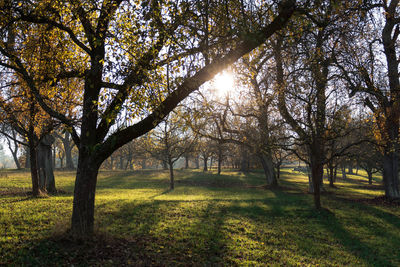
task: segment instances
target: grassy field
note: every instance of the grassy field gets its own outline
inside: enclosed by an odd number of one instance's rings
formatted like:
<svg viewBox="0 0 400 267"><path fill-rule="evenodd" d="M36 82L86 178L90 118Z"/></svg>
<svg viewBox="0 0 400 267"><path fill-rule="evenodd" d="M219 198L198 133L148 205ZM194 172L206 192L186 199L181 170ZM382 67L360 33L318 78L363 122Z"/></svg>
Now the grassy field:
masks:
<svg viewBox="0 0 400 267"><path fill-rule="evenodd" d="M162 171L100 172L96 198L96 236L93 241L85 243L75 243L63 235L68 226L71 213L74 172L56 172L56 183L60 193L54 196L34 199L27 194L31 186L28 172L3 171L0 181L0 265L51 266L104 266L149 265L166 266L185 265L206 266L233 265L340 266L344 265L359 266L400 266L400 213L399 206L375 200L384 193L377 177L372 185L368 185L366 175L360 171L361 176L349 175L346 181L339 180L335 189L328 188L322 199L322 205L328 209L317 213L313 208L312 196L306 193L307 179L303 174L284 168L279 190L266 190L262 188L264 181L261 172L245 174L234 172L226 172L219 176L215 174L181 170L176 173L176 189L169 192L168 173Z"/></svg>

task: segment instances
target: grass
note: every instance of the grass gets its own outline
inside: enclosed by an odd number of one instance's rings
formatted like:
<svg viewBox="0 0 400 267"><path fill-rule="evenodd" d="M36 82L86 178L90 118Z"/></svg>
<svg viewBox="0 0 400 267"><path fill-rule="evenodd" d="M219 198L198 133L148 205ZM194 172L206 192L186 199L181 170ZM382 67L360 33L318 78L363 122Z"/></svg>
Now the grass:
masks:
<svg viewBox="0 0 400 267"><path fill-rule="evenodd" d="M379 177L375 177L374 185L368 185L365 173L359 175L348 175L348 180L338 180L334 189L326 187L328 191L322 198L323 206L328 209L317 213L313 208L312 196L306 193L308 179L302 174L284 168L280 182L282 188L278 190L266 190L262 188L264 181L261 171L244 174L226 170L220 177L214 173L204 173L194 170L176 170L176 190L169 191L168 173L163 171L100 172L96 196L96 236L91 242L77 243L70 240L62 234L68 227L72 209L72 197L74 177L73 172L56 172L57 188L63 191L54 196L35 199L26 194L30 187L29 172L8 171L0 179L0 265L33 266L99 266L152 265L163 266L188 265L203 266L236 265L343 266L400 266L400 212L398 206L368 200L383 195Z"/></svg>

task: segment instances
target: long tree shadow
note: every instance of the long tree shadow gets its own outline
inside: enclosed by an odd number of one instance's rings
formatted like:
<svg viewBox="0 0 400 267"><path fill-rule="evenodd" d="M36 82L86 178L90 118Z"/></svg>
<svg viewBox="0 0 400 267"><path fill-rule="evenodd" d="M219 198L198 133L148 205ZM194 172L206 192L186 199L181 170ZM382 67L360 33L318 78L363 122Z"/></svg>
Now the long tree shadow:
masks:
<svg viewBox="0 0 400 267"><path fill-rule="evenodd" d="M344 227L343 224L334 214L325 212L320 215L318 219L319 224L332 233L341 243L346 249L362 259L367 265L372 266L396 266L393 262L389 261L387 257L377 252L377 248L373 247L362 241L354 234L353 234ZM374 229L381 227L370 222L366 222L365 219L358 218L360 225L371 225L370 236L374 236L378 233ZM394 239L397 240L393 244L399 244L400 240L397 232L397 236L392 236L392 238L387 238L387 241Z"/></svg>

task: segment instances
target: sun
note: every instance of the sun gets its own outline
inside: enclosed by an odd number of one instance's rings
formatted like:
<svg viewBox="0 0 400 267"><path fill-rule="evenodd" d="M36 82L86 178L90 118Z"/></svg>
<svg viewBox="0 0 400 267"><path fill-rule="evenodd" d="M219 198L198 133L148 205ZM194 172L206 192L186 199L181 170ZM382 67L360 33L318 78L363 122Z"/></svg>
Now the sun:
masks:
<svg viewBox="0 0 400 267"><path fill-rule="evenodd" d="M232 73L228 71L224 71L224 72L218 74L214 77L213 84L217 95L221 97L225 96L229 94L229 91L233 90L235 82L234 81L234 77Z"/></svg>

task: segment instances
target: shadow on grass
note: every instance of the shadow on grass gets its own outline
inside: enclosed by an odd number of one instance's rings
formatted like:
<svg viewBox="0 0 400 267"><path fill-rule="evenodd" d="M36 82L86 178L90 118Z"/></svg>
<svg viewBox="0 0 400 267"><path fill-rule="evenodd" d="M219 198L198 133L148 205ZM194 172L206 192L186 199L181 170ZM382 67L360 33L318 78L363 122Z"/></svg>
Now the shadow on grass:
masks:
<svg viewBox="0 0 400 267"><path fill-rule="evenodd" d="M276 238L284 239L289 238L288 243L294 243L298 251L294 252L305 256L309 262L323 258L324 254L318 254L318 248L310 251L308 245L314 246L325 245L325 241L317 238L322 228L324 234L332 234L334 243L339 243L339 247L358 257L366 264L372 266L389 266L394 264L385 254L359 238L357 233L350 231L348 227L353 223L361 226L370 236L375 236L380 225L366 217L368 213L382 219L388 224L398 229L400 224L399 218L382 210L361 204L349 207L349 203L340 208L347 213L361 214L360 218L352 218L351 221L339 219L339 215L324 211L317 213L312 208L312 196L293 194L278 189L272 190L261 199L257 198L244 200L217 198L205 200L154 200L157 196L170 194L174 191L166 190L148 200L109 200L96 206L96 220L101 230L107 233L86 244L77 244L65 239L46 238L28 243L9 261L5 260L4 265L103 265L114 266L137 265L214 265L235 264L226 245L231 242L238 246L243 243L232 241L229 232L237 230L241 236L250 240L269 239L269 235L261 236L248 236L241 228L240 222L246 220L263 229L274 231ZM137 178L137 172L131 172L124 175L102 178L99 182L101 188L159 188L167 186L160 180L152 178L153 172L143 172L144 177ZM178 172L177 180L197 182L199 186L212 186L201 184L210 179L222 182L225 178L227 185L233 181L243 180L225 175L204 174L204 177L198 173L190 174ZM398 248L400 244L399 233L393 234L382 229L378 234L384 236L392 248ZM292 229L294 237L284 237L276 234L283 226L278 223L287 224L288 229ZM303 182L291 183L282 180L281 183L296 188L304 188ZM241 176L244 180L249 179L264 181L261 176L250 174ZM329 207L345 203L340 200L327 197ZM239 223L226 228L226 221L234 217ZM312 237L302 236L301 229L308 227ZM234 183L221 189L228 192L236 189ZM260 259L258 264L270 264L264 259ZM253 255L249 246L249 255Z"/></svg>
<svg viewBox="0 0 400 267"><path fill-rule="evenodd" d="M334 214L327 212L321 212L318 221L321 226L332 233L337 240L343 245L343 247L354 255L360 258L363 262L369 266L395 266L395 264L388 259L388 255L383 254L378 252L378 248L370 245L363 241L356 235L347 230L343 225L343 222L337 218ZM374 236L378 234L377 231L381 226L373 223L367 219L359 218L358 220L359 226L364 228L363 230L367 230L369 236ZM399 235L396 236L388 236L387 241L392 242L397 248L400 243ZM370 229L364 229L367 224Z"/></svg>

